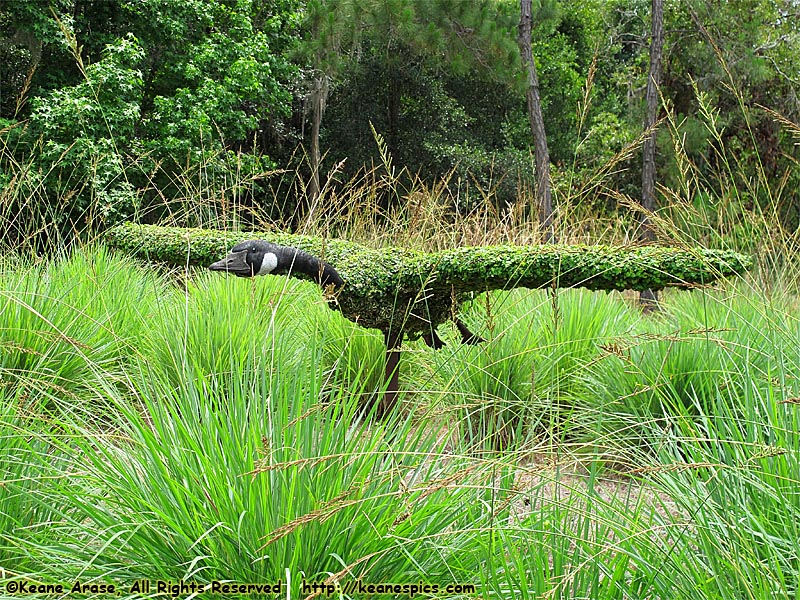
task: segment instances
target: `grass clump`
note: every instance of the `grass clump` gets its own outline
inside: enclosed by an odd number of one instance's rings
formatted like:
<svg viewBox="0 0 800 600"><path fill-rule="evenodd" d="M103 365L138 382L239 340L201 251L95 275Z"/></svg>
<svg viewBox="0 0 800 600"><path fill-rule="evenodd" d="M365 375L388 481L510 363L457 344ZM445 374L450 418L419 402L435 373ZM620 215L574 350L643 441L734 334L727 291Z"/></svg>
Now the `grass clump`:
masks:
<svg viewBox="0 0 800 600"><path fill-rule="evenodd" d="M800 549L797 522L800 505L796 491L800 445L796 404L786 404L775 386L762 391L754 384L740 396L721 389L712 405L698 407L691 419L674 418L672 428L661 433L663 441L658 450L659 465L648 469L648 479L674 499L678 510L691 519L672 536L679 551L675 556L666 556L666 567L696 586L700 598L717 598L741 596L791 598L797 594ZM709 578L709 573L725 575Z"/></svg>
<svg viewBox="0 0 800 600"><path fill-rule="evenodd" d="M202 274L183 290L162 276L151 282L161 304L159 314L144 319L136 337L124 338L121 324L115 349L127 349L110 372L98 363L80 377L106 409L102 428L70 398L60 399L58 419L44 421L38 434L31 423L3 418L14 431L16 460L3 454L4 483L10 491L0 546L7 557L28 556L20 574L48 580L114 580L123 587L138 579L191 579L206 584L214 580L275 581L314 576L342 582L358 577L399 582L447 576L449 556L466 550L478 534L468 526L486 512L485 494L508 494L491 491L492 470L454 456L440 462L429 457L444 456L443 440L417 429L410 418L366 427L360 417L361 396L342 387L326 390L325 336L309 335L319 324L300 283L289 284L288 296L279 278L260 281L217 278ZM118 290L107 298L107 318L141 314L115 305L139 300ZM56 514L28 510L46 497ZM129 276L138 268L126 263L118 267ZM67 277L51 279L63 287L72 281ZM106 377L120 369L123 377ZM61 462L53 456L76 457Z"/></svg>
<svg viewBox="0 0 800 600"><path fill-rule="evenodd" d="M435 387L452 396L462 417L458 420L469 443L497 449L564 441L567 422L575 419L573 408L586 390L584 375L586 367L598 359L606 345L632 328L638 317L616 294L602 295L576 290L554 292L516 290L480 296L464 307L463 319L488 342L476 346L460 345L454 338L452 346L425 356L434 365L430 380L415 381L411 387Z"/></svg>
<svg viewBox="0 0 800 600"><path fill-rule="evenodd" d="M54 495L76 469L69 456L54 448L50 440L53 423L37 414L42 408L32 403L21 388L12 389L6 385L0 385L0 562L4 569L4 577L12 578L18 576L36 577L43 569L41 563L23 542L21 538L37 539L39 544L46 545L54 542L58 535L53 526L64 512L70 509L69 505L60 502Z"/></svg>
<svg viewBox="0 0 800 600"><path fill-rule="evenodd" d="M155 318L155 328L149 336L147 353L152 359L153 368L161 370L161 374L176 385L187 379L196 378L213 386L220 384L232 373L236 373L240 365L256 360L256 367L269 376L277 363L290 372L309 335L309 320L301 316L304 312L312 314L316 299L305 284L268 277L265 282L220 277L204 272L194 274L182 290L172 289L172 299ZM276 345L276 331L283 331L283 344Z"/></svg>
<svg viewBox="0 0 800 600"><path fill-rule="evenodd" d="M92 384L97 378L118 379L123 376L124 363L144 337L147 321L157 313L163 284L158 278L133 264L132 259L112 254L102 247L72 253L47 265L39 265L14 271L5 269L0 278L0 316L2 320L0 370L6 385L22 391L24 397L63 400L76 407L83 406L86 397L93 394Z"/></svg>
<svg viewBox="0 0 800 600"><path fill-rule="evenodd" d="M794 326L785 305L764 303L740 294L730 295L695 292L671 298L664 312L630 337L615 340L610 352L587 369L586 379L591 392L584 397L583 409L591 415L591 435L611 440L615 448L623 448L642 443L659 445L662 430L671 428L675 418L691 419L700 414L706 414L724 398L729 398L733 407L746 404L744 399L755 390L764 395L778 381L783 385L795 385L791 363L796 344L792 337Z"/></svg>
<svg viewBox="0 0 800 600"><path fill-rule="evenodd" d="M360 403L364 408L374 406L379 395L385 387L385 374L386 352L384 338L377 332L365 329L339 315L331 314L326 318L321 316L316 334L321 336L322 342L324 364L329 366L326 378L326 385L335 393L353 394L361 398Z"/></svg>

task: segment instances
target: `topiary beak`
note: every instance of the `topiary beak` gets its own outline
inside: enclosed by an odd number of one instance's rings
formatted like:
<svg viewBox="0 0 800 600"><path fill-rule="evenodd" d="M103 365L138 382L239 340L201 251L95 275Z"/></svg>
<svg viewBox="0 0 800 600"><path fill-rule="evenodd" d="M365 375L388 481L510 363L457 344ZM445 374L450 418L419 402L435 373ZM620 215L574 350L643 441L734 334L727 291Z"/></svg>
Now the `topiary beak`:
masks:
<svg viewBox="0 0 800 600"><path fill-rule="evenodd" d="M209 270L228 272L240 277L251 277L254 275L252 267L246 262L247 250L243 250L236 252L231 252L223 259L213 263L209 266Z"/></svg>

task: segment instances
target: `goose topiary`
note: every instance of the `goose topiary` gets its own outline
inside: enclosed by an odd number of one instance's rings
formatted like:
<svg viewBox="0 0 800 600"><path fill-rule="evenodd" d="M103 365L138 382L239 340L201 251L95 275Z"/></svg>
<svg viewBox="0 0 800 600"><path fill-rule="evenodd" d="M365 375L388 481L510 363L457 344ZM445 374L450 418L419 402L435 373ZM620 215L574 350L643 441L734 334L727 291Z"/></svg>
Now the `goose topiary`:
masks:
<svg viewBox="0 0 800 600"><path fill-rule="evenodd" d="M376 410L380 416L390 412L397 401L399 349L403 339L423 338L434 349L443 346L435 328L449 320L454 320L464 343L478 343L482 340L457 319L459 305L475 293L511 288L583 287L593 290L660 290L667 286L690 287L706 286L720 279L744 273L751 265L751 258L726 250L666 248L652 245L619 247L574 245L464 247L430 253L398 248L373 249L345 240L279 233L237 233L207 230L126 224L110 229L106 235L109 244L137 256L178 265L210 265L210 269L245 277L284 274L314 281L324 289L328 305L364 327L382 330L387 348L386 374L388 387ZM232 243L234 247L220 260Z"/></svg>

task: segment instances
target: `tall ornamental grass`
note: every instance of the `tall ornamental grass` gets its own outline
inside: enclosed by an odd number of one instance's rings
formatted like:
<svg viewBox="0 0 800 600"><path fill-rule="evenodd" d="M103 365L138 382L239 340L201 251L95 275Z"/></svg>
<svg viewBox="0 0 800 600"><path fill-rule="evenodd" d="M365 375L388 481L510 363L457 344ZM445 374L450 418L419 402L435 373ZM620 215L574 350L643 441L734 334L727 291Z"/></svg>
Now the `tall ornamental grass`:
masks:
<svg viewBox="0 0 800 600"><path fill-rule="evenodd" d="M477 297L461 316L487 343L474 347L460 346L456 329L440 329L447 346L436 352L417 341L406 346L401 377L404 401L392 419L376 423L362 408L382 391L360 364L356 332L369 341L362 357L382 368L383 349L375 333L354 330L326 307L314 286L277 277L243 280L197 272L157 273L94 246L35 268L3 270L4 327L0 427L0 550L5 577L42 581L113 581L124 590L136 579L282 581L290 597L299 597L303 577L345 586L353 581L469 583L477 590L447 597L699 597L793 597L797 588L798 385L800 329L791 298L758 299L745 287L666 295L662 313L643 318L623 295L520 290ZM25 379L17 366L23 342L36 350ZM30 329L65 334L21 336ZM351 343L353 354L332 352Z"/></svg>

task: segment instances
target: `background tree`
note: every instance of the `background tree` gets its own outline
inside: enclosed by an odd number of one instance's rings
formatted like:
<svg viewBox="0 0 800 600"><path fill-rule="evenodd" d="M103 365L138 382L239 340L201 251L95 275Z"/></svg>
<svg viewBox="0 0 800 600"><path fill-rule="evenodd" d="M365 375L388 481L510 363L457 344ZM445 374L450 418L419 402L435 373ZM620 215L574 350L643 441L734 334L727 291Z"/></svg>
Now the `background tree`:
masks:
<svg viewBox="0 0 800 600"><path fill-rule="evenodd" d="M646 135L643 146L642 189L642 197L641 202L643 210L641 218L643 231L642 235L644 240L653 241L655 236L649 216L656 208L655 186L656 174L656 133L655 128L658 115L660 82L664 32L663 25L663 0L652 0L651 16L652 22L652 29L650 49L650 64L645 96L647 107L645 122ZM652 306L657 300L657 292L649 289L640 293L640 301L647 307Z"/></svg>
<svg viewBox="0 0 800 600"><path fill-rule="evenodd" d="M760 107L768 107L796 122L800 119L800 35L797 4L789 0L774 2L748 0L732 3L693 0L679 5L679 11L667 4L665 54L662 93L673 106L686 152L699 169L704 192L692 199L696 209L706 214L715 214L723 206L728 219L744 222L749 212L777 214L785 227L792 231L800 225L800 205L795 194L787 191L800 187L800 174L797 169L798 149L787 144L788 138L775 118ZM666 155L661 173L666 185L672 185L682 177L672 158ZM720 159L723 148L732 150L738 164L732 170ZM768 182L784 182L777 186Z"/></svg>
<svg viewBox="0 0 800 600"><path fill-rule="evenodd" d="M323 1L311 0L306 6L303 25L303 38L298 56L311 66L306 77L308 90L304 100L308 106L303 110L311 113L311 126L309 159L311 172L307 188L307 196L309 204L314 205L319 197L321 188L319 172L321 159L320 140L320 132L332 81L346 59L346 54L352 47L352 38L349 45L342 40L348 32L352 33L354 20L358 17L358 11L350 0L339 0Z"/></svg>
<svg viewBox="0 0 800 600"><path fill-rule="evenodd" d="M508 23L502 4L490 2L454 3L441 0L426 2L403 0L392 3L373 1L354 3L348 0L332 2L311 2L307 7L303 51L313 65L310 91L307 97L312 107L310 196L315 197L319 189L318 170L322 112L331 89L337 95L332 104L339 104L338 117L343 103L349 103L351 93L354 104L344 104L349 124L332 136L336 141L336 147L346 149L348 161L360 166L366 162L375 143L372 137L372 126L385 137L389 151L402 162L408 156L412 170L420 151L407 136L408 130L405 117L414 111L416 103L426 88L431 88L429 107L447 112L448 107L432 98L440 97L441 79L455 73L465 77L471 71L510 72L512 54L505 33ZM441 114L432 122L453 120ZM352 145L347 142L355 132L359 138ZM432 128L423 126L421 130L430 133ZM420 146L429 140L419 139Z"/></svg>
<svg viewBox="0 0 800 600"><path fill-rule="evenodd" d="M520 16L518 41L523 65L527 74L526 97L529 122L534 145L536 176L536 196L540 222L545 234L546 241L550 241L553 237L553 211L550 178L550 160L545 127L542 112L538 78L531 45L532 21L532 0L520 0Z"/></svg>
<svg viewBox="0 0 800 600"><path fill-rule="evenodd" d="M385 136L394 161L430 182L449 174L460 191L455 199L461 212L490 195L501 209L513 204L535 186L531 157L532 140L525 102L525 81L517 38L519 7L511 3L456 3L456 10L446 2L417 3L416 13L407 11L403 23L392 24L384 2L377 14L362 17L365 23L350 62L345 63L331 89L326 122L320 133L333 163L346 159L347 176L380 160L370 125ZM569 161L576 141L574 126L577 103L593 51L591 11L573 11L562 21L551 4L536 11L533 34L536 50L543 63L541 94L543 118L555 126L550 135L558 141L552 160ZM410 23L408 15L418 15Z"/></svg>
<svg viewBox="0 0 800 600"><path fill-rule="evenodd" d="M529 190L546 191L535 178L550 174L552 193L564 215L600 215L631 229L642 226L637 213L617 202L619 195L645 202L644 181L631 153L622 152L641 132L650 97L651 0L530 1L530 53L538 90L543 135L533 136L526 94L530 88L520 46L520 1L390 0L228 0L53 1L8 0L0 4L0 189L11 190L10 181L25 181L2 206L10 214L23 214L20 205L47 207L67 231L137 215L206 221L234 200L240 219L251 220L251 207L293 227L299 223L297 206L320 193L321 156L342 167L330 190L360 172L380 173L381 157L371 127L385 138L400 183L450 181L441 198L461 214L490 199L499 212L530 197ZM713 224L718 212L743 224L751 211L774 212L789 230L800 224L798 152L767 107L796 122L800 112L800 42L794 2L692 0L664 5L661 98L671 125L647 140L647 147L659 149L643 171L655 169L664 190L680 190L681 200ZM723 244L714 226L697 233L705 244ZM535 163L537 139L545 143L550 160ZM310 151L302 165L292 161L302 141ZM278 165L303 176L266 177ZM685 160L693 165L693 186L685 186ZM384 207L403 198L403 192L378 198ZM739 162L732 170L723 160L725 149ZM13 177L23 165L29 177ZM662 206L665 217L677 202Z"/></svg>

